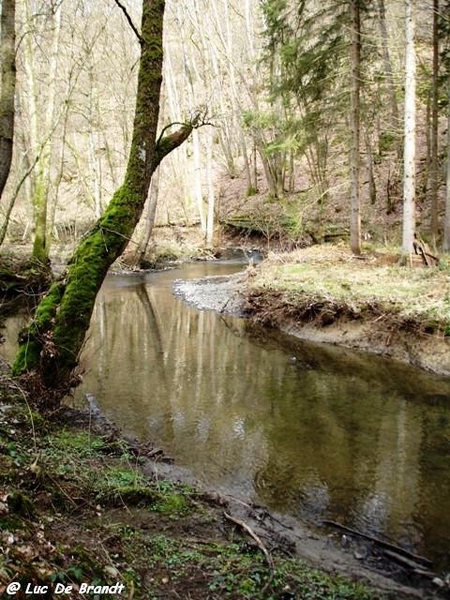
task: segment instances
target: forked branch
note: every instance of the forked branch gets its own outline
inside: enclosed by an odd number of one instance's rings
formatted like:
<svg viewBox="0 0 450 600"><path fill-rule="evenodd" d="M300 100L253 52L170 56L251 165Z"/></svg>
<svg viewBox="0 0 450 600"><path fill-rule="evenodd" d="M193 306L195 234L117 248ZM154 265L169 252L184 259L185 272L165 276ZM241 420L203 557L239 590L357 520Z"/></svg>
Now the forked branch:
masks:
<svg viewBox="0 0 450 600"><path fill-rule="evenodd" d="M189 136L192 132L194 130L206 125L212 125L212 123L208 121L207 108L202 106L193 113L185 123L175 122L169 124L163 128L156 143L155 156L153 166L153 171L158 166L165 156L181 145ZM181 127L174 132L170 134L165 135L165 132L175 125L181 125Z"/></svg>

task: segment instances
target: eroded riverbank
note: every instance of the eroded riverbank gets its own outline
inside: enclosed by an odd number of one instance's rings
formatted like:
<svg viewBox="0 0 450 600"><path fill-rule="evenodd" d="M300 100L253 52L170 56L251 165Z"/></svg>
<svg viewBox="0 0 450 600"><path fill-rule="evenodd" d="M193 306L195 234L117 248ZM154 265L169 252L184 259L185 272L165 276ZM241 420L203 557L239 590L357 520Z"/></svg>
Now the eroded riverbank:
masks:
<svg viewBox="0 0 450 600"><path fill-rule="evenodd" d="M180 282L175 286L176 292L188 302L201 309L209 309L247 317L264 326L281 330L305 340L342 346L391 357L437 374L449 376L450 370L450 272L437 269L408 269L384 264L385 256L376 258L369 255L363 260L358 260L344 249L333 247L315 247L285 255L276 255L256 268L248 268L245 274L238 274L230 278Z"/></svg>

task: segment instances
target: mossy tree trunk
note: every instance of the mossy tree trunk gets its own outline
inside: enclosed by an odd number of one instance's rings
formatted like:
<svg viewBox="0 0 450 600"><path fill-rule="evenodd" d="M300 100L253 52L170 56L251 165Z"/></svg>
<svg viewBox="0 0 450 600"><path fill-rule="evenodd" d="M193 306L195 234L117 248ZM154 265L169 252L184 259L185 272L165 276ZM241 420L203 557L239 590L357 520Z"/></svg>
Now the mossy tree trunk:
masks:
<svg viewBox="0 0 450 600"><path fill-rule="evenodd" d="M135 116L132 143L123 184L115 193L106 211L76 249L65 272L52 286L37 308L34 319L22 334L13 369L15 375L28 375L27 381L44 394L50 390L55 390L54 398L58 398L71 385L71 375L75 367L90 321L97 293L112 263L121 255L139 220L146 200L152 175L158 165L167 154L184 142L198 124L198 120L190 121L173 134L156 137L158 121L163 52L162 40L163 28L164 0L143 0L142 24L139 39L141 48Z"/></svg>

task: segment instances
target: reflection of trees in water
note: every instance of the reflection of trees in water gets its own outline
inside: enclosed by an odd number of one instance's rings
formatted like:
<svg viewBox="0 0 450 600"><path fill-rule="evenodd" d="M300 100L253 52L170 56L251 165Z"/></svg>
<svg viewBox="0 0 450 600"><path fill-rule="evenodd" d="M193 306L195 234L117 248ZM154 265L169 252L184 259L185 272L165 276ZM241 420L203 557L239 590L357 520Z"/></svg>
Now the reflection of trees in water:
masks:
<svg viewBox="0 0 450 600"><path fill-rule="evenodd" d="M125 429L146 438L161 440L181 458L188 455L191 463L205 463L205 457L212 456L218 465L209 465L209 470L219 476L220 471L229 469L230 477L239 479L239 469L246 473L241 476L251 480L253 462L264 460L263 417L257 415L265 407L258 401L259 393L252 389L260 385L254 374L254 359L251 355L251 347L243 346L239 321L230 325L211 313L192 310L172 298L170 293L148 285L133 288L107 289L100 294L85 356L87 361L92 362L94 348L102 347L102 355L108 357L108 365L102 369L103 375L101 383L92 372L86 379L84 388L103 391L99 400L111 417L123 424ZM106 308L106 316L98 318Z"/></svg>
<svg viewBox="0 0 450 600"><path fill-rule="evenodd" d="M333 352L307 347L292 360L274 343L249 343L246 322L191 308L173 299L170 291L157 286L142 285L133 287L105 289L100 295L86 353L90 362L99 348L98 364L99 374L88 373L85 386L96 395L109 416L121 424L127 432L159 442L181 462L187 464L211 481L251 493L254 479L261 499L273 506L320 517L326 510L346 523L355 523L365 529L389 529L399 540L406 529L404 523L416 519L426 530L430 499L428 492L434 485L432 464L424 459L425 446L422 422L428 408L418 401L419 389L413 402L405 401L404 391L410 384L395 381L395 370L370 356L366 361L359 354L352 368L351 356L344 352L334 363ZM439 380L432 393L442 393L442 384ZM426 440L431 439L431 427L426 426ZM432 516L445 509L441 503ZM418 532L415 526L408 535Z"/></svg>
<svg viewBox="0 0 450 600"><path fill-rule="evenodd" d="M449 404L450 394L445 405L439 399L434 403L427 406L423 413L421 445L419 459L419 470L421 481L420 492L420 508L421 514L427 517L422 532L425 547L429 545L431 540L437 547L437 552L443 563L443 568L449 569L450 512L448 508L450 493L450 415Z"/></svg>
<svg viewBox="0 0 450 600"><path fill-rule="evenodd" d="M421 408L398 397L384 397L372 386L355 376L349 378L322 372L305 371L300 388L297 378L286 377L278 393L283 406L274 412L272 420L265 429L269 441L268 462L257 475L257 488L262 500L279 509L288 508L298 515L320 518L330 515L344 523L355 524L363 530L388 531L400 541L417 543L420 528L425 526L426 514L421 505L423 489L429 482L423 480L419 468L421 439L422 435ZM446 510L443 502L440 510Z"/></svg>

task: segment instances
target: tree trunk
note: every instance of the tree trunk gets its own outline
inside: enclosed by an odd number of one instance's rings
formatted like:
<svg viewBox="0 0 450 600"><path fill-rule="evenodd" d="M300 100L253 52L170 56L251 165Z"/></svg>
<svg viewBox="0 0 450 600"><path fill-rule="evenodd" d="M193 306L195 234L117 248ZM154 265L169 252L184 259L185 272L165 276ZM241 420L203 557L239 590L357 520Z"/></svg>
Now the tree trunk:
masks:
<svg viewBox="0 0 450 600"><path fill-rule="evenodd" d="M184 142L198 123L198 118L184 125L173 134L161 136L156 140L162 72L163 48L162 44L164 0L143 0L142 24L139 39L141 47L135 115L132 142L123 184L115 193L103 217L99 219L87 236L81 241L70 260L66 270L52 286L37 308L33 321L22 334L13 369L15 375L33 372L26 380L35 388L43 390L43 396L50 402L49 389L54 391L54 401L58 400L71 384L71 375L74 368L88 328L97 294L110 266L120 255L127 244L142 213L147 196L152 175L158 165L167 154Z"/></svg>
<svg viewBox="0 0 450 600"><path fill-rule="evenodd" d="M137 259L137 265L141 268L145 257L153 230L155 223L159 192L159 183L161 172L159 168L152 178L149 191L148 206L145 222L145 229L143 237L139 247Z"/></svg>
<svg viewBox="0 0 450 600"><path fill-rule="evenodd" d="M445 210L444 233L444 237L443 248L444 252L449 253L450 251L450 78L447 74L448 79L447 86L447 98L448 102L447 107L447 150L446 173L446 195Z"/></svg>
<svg viewBox="0 0 450 600"><path fill-rule="evenodd" d="M14 117L15 111L14 104L16 75L15 58L15 0L3 0L1 6L1 43L0 52L1 74L0 117L0 198L1 198L10 170L12 158L14 126Z"/></svg>
<svg viewBox="0 0 450 600"><path fill-rule="evenodd" d="M432 85L431 92L432 96L431 105L431 136L430 175L429 189L430 201L430 211L431 215L430 224L432 244L435 250L438 234L438 191L439 187L438 182L438 138L439 86L438 78L439 74L439 46L438 42L439 38L438 26L439 0L433 0L433 56Z"/></svg>
<svg viewBox="0 0 450 600"><path fill-rule="evenodd" d="M405 35L406 39L405 56L405 101L404 124L404 199L403 222L403 234L402 253L407 256L413 249L415 229L415 164L416 144L415 140L416 120L416 67L415 44L415 26L413 8L413 0L405 0Z"/></svg>
<svg viewBox="0 0 450 600"><path fill-rule="evenodd" d="M207 248L211 248L213 244L214 232L215 208L215 195L213 175L213 134L211 133L206 140L206 161L207 183L207 209L206 232L205 240Z"/></svg>
<svg viewBox="0 0 450 600"><path fill-rule="evenodd" d="M365 141L367 157L368 184L369 186L369 198L372 205L376 204L377 192L374 171L374 162L370 136L368 131L369 130L365 129Z"/></svg>
<svg viewBox="0 0 450 600"><path fill-rule="evenodd" d="M42 263L48 263L50 244L48 228L48 204L51 185L51 170L54 144L55 112L57 91L56 84L59 63L61 36L62 14L61 3L50 16L53 29L50 49L48 55L49 82L45 110L41 105L40 96L42 91L39 84L39 76L36 55L32 36L28 33L24 42L25 54L24 68L29 88L28 92L29 128L30 147L35 154L40 156L31 175L32 183L32 195L34 219L34 238L32 256ZM28 0L24 3L28 27L32 28L34 15L31 2Z"/></svg>
<svg viewBox="0 0 450 600"><path fill-rule="evenodd" d="M359 255L361 251L361 228L360 205L360 92L361 70L361 36L360 7L359 0L351 0L350 5L352 28L352 41L351 62L352 66L351 81L351 112L350 116L351 136L350 166L351 178L351 211L350 234L350 244L352 252Z"/></svg>

